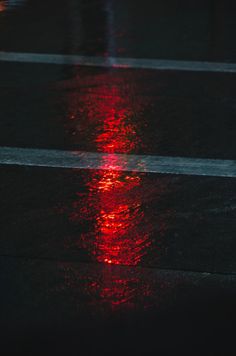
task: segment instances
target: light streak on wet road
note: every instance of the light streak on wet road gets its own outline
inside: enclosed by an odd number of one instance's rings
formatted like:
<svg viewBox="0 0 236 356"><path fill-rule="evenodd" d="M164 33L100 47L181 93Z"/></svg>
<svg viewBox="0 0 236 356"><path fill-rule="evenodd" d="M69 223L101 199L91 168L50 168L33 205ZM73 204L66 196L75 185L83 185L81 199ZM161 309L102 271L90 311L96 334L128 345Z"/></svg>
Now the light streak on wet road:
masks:
<svg viewBox="0 0 236 356"><path fill-rule="evenodd" d="M220 330L230 329L228 314L235 291L235 188L236 168L234 131L235 119L235 52L232 48L232 7L217 1L193 2L148 2L104 0L0 1L0 29L1 105L0 142L1 197L2 201L0 250L2 298L3 332L10 323L15 329L7 334L11 340L15 334L35 332L35 346L39 344L39 324L53 342L53 351L63 341L67 352L73 338L81 342L86 333L86 349L91 345L96 349L113 351L127 340L131 350L152 348L161 353L169 344L180 351L189 339L179 342L193 326L193 336L186 349L192 349L200 330L205 327L207 341L212 330L214 344L220 337ZM115 343L110 347L105 329L114 334ZM227 297L217 299L218 290L230 291ZM116 333L116 317L122 321L122 332ZM59 324L63 325L54 342L53 333ZM186 302L190 296L194 302L185 313ZM203 307L198 308L199 296L204 298ZM229 344L227 330L223 344ZM128 338L121 337L125 326ZM49 333L43 326L53 326ZM177 311L173 318L171 313L175 307ZM222 307L223 317L218 318ZM206 300L207 290L211 298Z"/></svg>

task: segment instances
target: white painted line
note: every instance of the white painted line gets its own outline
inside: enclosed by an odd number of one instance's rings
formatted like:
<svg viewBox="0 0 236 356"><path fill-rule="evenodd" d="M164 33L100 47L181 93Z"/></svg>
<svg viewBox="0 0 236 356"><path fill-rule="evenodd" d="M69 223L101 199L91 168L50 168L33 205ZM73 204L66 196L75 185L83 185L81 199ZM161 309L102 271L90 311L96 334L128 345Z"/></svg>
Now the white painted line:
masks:
<svg viewBox="0 0 236 356"><path fill-rule="evenodd" d="M127 68L149 69L158 70L188 71L199 72L215 72L236 73L236 63L219 63L215 62L193 61L171 60L132 58L110 57L97 57L74 55L51 54L29 53L5 52L0 52L0 61L13 62L38 63L45 64L74 65L102 67Z"/></svg>
<svg viewBox="0 0 236 356"><path fill-rule="evenodd" d="M0 164L5 165L12 165L29 166L63 168L92 169L144 172L168 174L179 174L204 176L227 177L236 177L236 161L232 160L207 159L172 157L141 155L111 154L105 153L96 153L76 151L51 150L43 149L13 148L7 147L0 147Z"/></svg>

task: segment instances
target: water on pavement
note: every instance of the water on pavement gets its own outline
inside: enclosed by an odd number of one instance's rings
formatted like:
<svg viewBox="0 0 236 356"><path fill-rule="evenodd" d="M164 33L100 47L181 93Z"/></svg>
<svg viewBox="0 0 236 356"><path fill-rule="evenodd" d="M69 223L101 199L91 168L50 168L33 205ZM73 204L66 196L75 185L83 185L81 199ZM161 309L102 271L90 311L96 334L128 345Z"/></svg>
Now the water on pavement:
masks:
<svg viewBox="0 0 236 356"><path fill-rule="evenodd" d="M1 334L5 342L4 354L13 347L16 354L23 350L42 350L47 353L80 351L84 346L88 353L119 351L119 354L154 351L161 354L171 352L207 354L219 351L228 355L233 344L233 321L235 317L235 255L236 181L230 178L177 176L134 172L127 170L125 161L122 172L116 169L116 158L112 153L236 159L235 121L236 107L235 74L215 73L167 72L126 68L94 68L79 66L0 62L0 146L77 150L101 153L100 169L67 170L33 167L0 167L1 222L0 252L1 318L0 322ZM235 1L184 1L84 0L34 0L22 1L0 0L0 50L15 52L69 54L164 59L234 62L236 58L235 43Z"/></svg>

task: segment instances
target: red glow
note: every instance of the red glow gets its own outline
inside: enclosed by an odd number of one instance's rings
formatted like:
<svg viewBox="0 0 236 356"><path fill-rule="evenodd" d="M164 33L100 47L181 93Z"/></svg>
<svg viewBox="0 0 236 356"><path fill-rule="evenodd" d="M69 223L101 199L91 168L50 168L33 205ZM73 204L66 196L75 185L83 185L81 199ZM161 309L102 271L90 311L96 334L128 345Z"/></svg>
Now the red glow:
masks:
<svg viewBox="0 0 236 356"><path fill-rule="evenodd" d="M139 188L142 183L142 175L134 172L125 172L126 162L112 153L136 153L142 145L138 132L138 127L136 121L137 113L143 111L144 103L137 99L133 100L135 88L124 82L124 78L109 72L86 78L85 88L83 93L70 95L70 105L68 114L70 130L75 141L79 130L91 138L92 150L111 154L103 157L101 161L101 171L91 171L86 183L88 194L83 203L83 207L78 211L74 211L71 215L71 220L84 219L91 222L92 228L86 233L82 235L82 246L99 262L110 264L137 265L151 244L147 228L142 229L145 224L145 217L143 209L141 192ZM77 84L82 81L78 74L75 81Z"/></svg>
<svg viewBox="0 0 236 356"><path fill-rule="evenodd" d="M105 88L102 89L102 94L103 100L98 102L99 106L96 108L101 116L103 112L103 120L101 125L99 128L97 136L95 138L95 142L98 150L103 152L114 153L128 153L134 151L138 146L141 142L138 138L135 125L130 119L133 113L130 107L125 104L124 98L120 95L118 86L114 86L109 88L107 95L104 95Z"/></svg>
<svg viewBox="0 0 236 356"><path fill-rule="evenodd" d="M79 301L81 298L81 294L85 298L90 308L95 306L96 313L100 310L102 313L107 312L107 307L110 307L112 311L127 308L132 309L137 307L145 309L152 306L152 304L159 302L153 300L153 285L152 280L149 280L146 275L139 274L139 270L134 270L132 277L127 269L111 269L107 266L103 270L95 269L90 271L89 277L81 272L80 268L76 268L76 264L66 264L60 263L59 267L63 274L64 278L63 284L59 287L61 293L61 290L67 290L67 295L74 299L71 304L74 304L80 308Z"/></svg>
<svg viewBox="0 0 236 356"><path fill-rule="evenodd" d="M117 156L104 156L101 168L106 169L94 174L93 178L87 184L90 192L88 199L92 199L94 204L94 197L96 197L96 202L97 212L95 220L95 238L93 242L88 244L91 239L86 235L82 236L85 245L92 253L99 262L110 264L137 265L145 251L150 244L147 234L141 232L141 226L144 216L141 198L138 194L133 193L139 186L141 182L141 176L134 173L128 173L114 170L114 167L125 169L126 163L118 160ZM131 119L133 110L127 99L120 95L120 87L115 85L110 87L106 94L104 87L102 93L103 100L98 100L96 110L99 116L103 115L103 121L98 130L94 140L98 151L113 153L131 153L141 143L137 136L136 128Z"/></svg>
<svg viewBox="0 0 236 356"><path fill-rule="evenodd" d="M6 6L5 2L0 2L0 12L2 12L6 10Z"/></svg>
<svg viewBox="0 0 236 356"><path fill-rule="evenodd" d="M136 93L139 89L131 86L127 79L108 72L95 76L85 76L84 83L79 74L71 85L78 87L82 83L81 88L75 92L69 91L69 104L67 128L72 134L71 139L74 144L82 136L86 136L92 151L105 152L100 164L101 170L96 171L92 170L88 172L84 180L87 191L81 194L77 193L78 198L73 205L73 210L70 214L70 218L74 223L79 225L85 223L86 227L86 232L79 236L77 245L87 251L97 261L106 265L100 278L96 275L84 283L87 294L93 296L96 304L105 302L114 307L125 304L134 305L137 295L149 297L151 293L149 283L145 281L140 282L139 276L132 278L129 273L125 274L117 267L110 269L108 265L138 265L150 248L152 242L150 236L152 229L149 217L146 216L143 199L143 175L135 172L125 172L126 162L112 153L137 153L142 145L142 141L139 135L140 114L144 112L145 103L144 99L140 99ZM79 273L73 270L75 283L81 278ZM72 283L71 272L68 283Z"/></svg>

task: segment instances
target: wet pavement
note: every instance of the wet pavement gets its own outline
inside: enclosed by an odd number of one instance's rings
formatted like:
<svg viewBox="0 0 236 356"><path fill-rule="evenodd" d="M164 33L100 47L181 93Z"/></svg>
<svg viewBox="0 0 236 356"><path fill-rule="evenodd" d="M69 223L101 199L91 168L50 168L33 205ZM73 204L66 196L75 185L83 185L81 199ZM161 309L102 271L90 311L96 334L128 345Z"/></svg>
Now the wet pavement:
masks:
<svg viewBox="0 0 236 356"><path fill-rule="evenodd" d="M236 83L234 74L185 73L181 72L163 73L157 71L130 69L96 69L66 66L30 64L1 64L1 83L0 87L2 119L0 125L0 146L54 148L104 152L146 154L209 158L236 159L235 123L236 107Z"/></svg>
<svg viewBox="0 0 236 356"><path fill-rule="evenodd" d="M132 172L84 170L64 170L41 168L5 168L1 168L1 201L5 209L0 216L2 236L0 243L1 253L6 256L33 257L69 261L97 262L122 265L135 265L168 269L226 273L236 273L236 243L235 239L236 229L235 223L236 215L236 180L228 178L197 177L162 175Z"/></svg>
<svg viewBox="0 0 236 356"><path fill-rule="evenodd" d="M104 68L76 65L21 63L0 61L0 261L0 329L4 354L37 353L58 354L138 353L198 355L234 354L234 328L236 313L236 178L212 176L207 165L214 165L215 159L236 160L236 82L234 73L187 72L176 70L168 71L110 67ZM0 0L0 51L63 54L94 56L210 61L235 63L235 5L233 1L182 1L140 1L70 0L66 1ZM129 155L150 155L158 160L158 156L180 158L199 159L210 159L201 175L149 173L143 160L139 171L131 171L125 160L118 162L116 153L125 158ZM81 151L100 154L97 166L82 169L54 168L49 154L52 149ZM29 149L48 149L47 167L25 166L24 162L17 166L2 159L4 146ZM231 161L230 170L235 169L235 161Z"/></svg>
<svg viewBox="0 0 236 356"><path fill-rule="evenodd" d="M235 276L212 275L148 269L134 269L129 267L57 262L31 259L5 258L0 258L1 281L10 293L1 295L1 302L4 306L1 316L3 343L8 351L51 354L52 353L84 353L88 354L111 353L127 355L131 353L173 355L178 350L187 355L190 349L193 355L202 354L230 354L234 348L235 288Z"/></svg>

